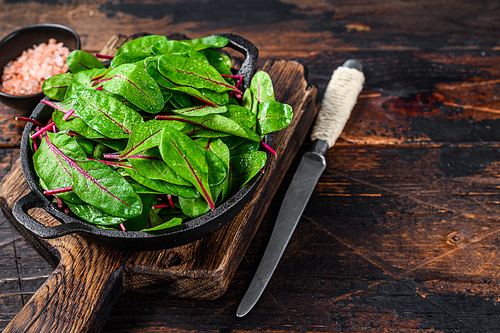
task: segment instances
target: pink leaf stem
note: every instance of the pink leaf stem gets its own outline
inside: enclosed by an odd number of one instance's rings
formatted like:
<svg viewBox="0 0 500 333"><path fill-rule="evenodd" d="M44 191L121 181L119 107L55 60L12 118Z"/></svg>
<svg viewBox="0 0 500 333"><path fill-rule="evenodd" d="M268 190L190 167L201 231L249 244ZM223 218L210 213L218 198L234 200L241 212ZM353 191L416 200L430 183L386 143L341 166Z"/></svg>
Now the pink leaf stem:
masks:
<svg viewBox="0 0 500 333"><path fill-rule="evenodd" d="M119 224L121 229L123 230L121 231L126 231L126 229L123 223L121 223Z"/></svg>
<svg viewBox="0 0 500 333"><path fill-rule="evenodd" d="M235 86L236 88L240 88L239 87L243 79L243 76L241 75L231 75L221 74L221 76L226 77L233 78L237 78L239 79L236 85Z"/></svg>
<svg viewBox="0 0 500 333"><path fill-rule="evenodd" d="M164 208L170 207L170 204L157 204L159 205L155 205L151 208L155 209Z"/></svg>
<svg viewBox="0 0 500 333"><path fill-rule="evenodd" d="M74 109L72 108L64 115L63 120L67 121L74 113Z"/></svg>
<svg viewBox="0 0 500 333"><path fill-rule="evenodd" d="M63 208L63 202L61 198L57 196L55 196L55 199L57 203L59 209L60 207L60 209Z"/></svg>
<svg viewBox="0 0 500 333"><path fill-rule="evenodd" d="M96 53L93 55L97 58L108 59L110 60L114 58L114 56L105 55Z"/></svg>
<svg viewBox="0 0 500 333"><path fill-rule="evenodd" d="M169 203L171 207L175 210L175 207L173 203L172 196L173 195L167 194L167 198Z"/></svg>
<svg viewBox="0 0 500 333"><path fill-rule="evenodd" d="M263 142L260 142L264 148L268 150L270 152L276 157L277 155L276 151L270 147L270 146Z"/></svg>
<svg viewBox="0 0 500 333"><path fill-rule="evenodd" d="M93 81L92 86L93 87L98 84L104 82L108 81L114 78L115 77L110 77L112 78L100 79L99 79L95 81Z"/></svg>
<svg viewBox="0 0 500 333"><path fill-rule="evenodd" d="M90 158L86 160L88 160L97 161L106 164L106 165L115 166L126 168L132 168L133 170L133 167L128 165L123 164L115 162L99 160L97 159L92 159Z"/></svg>
<svg viewBox="0 0 500 333"><path fill-rule="evenodd" d="M30 118L17 116L16 118L15 116L15 120L17 121L21 121L28 122L35 124L35 125L43 127L43 126L44 125L39 122L35 120Z"/></svg>
<svg viewBox="0 0 500 333"><path fill-rule="evenodd" d="M67 187L54 189L48 190L43 191L45 192L43 193L47 195L52 195L62 193L68 192L73 190L71 186Z"/></svg>
<svg viewBox="0 0 500 333"><path fill-rule="evenodd" d="M62 108L57 104L51 101L47 100L41 100L41 102L47 105L64 113L68 112Z"/></svg>
<svg viewBox="0 0 500 333"><path fill-rule="evenodd" d="M34 139L33 142L33 146L34 152L36 152L38 148L38 145L36 139Z"/></svg>
<svg viewBox="0 0 500 333"><path fill-rule="evenodd" d="M120 159L120 155L115 153L104 153L103 156L104 158L109 159Z"/></svg>
<svg viewBox="0 0 500 333"><path fill-rule="evenodd" d="M53 121L46 126L42 128L31 136L32 140L33 139L39 136L52 128L55 124Z"/></svg>

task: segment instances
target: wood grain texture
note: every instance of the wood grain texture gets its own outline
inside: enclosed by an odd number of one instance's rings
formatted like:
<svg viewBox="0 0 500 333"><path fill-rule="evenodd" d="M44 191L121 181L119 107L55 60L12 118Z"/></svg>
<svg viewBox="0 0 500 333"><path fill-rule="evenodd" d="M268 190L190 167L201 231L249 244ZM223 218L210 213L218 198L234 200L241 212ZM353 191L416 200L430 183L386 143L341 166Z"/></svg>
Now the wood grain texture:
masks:
<svg viewBox="0 0 500 333"><path fill-rule="evenodd" d="M225 293L214 300L165 297L164 292L150 293L125 292L115 304L102 332L412 332L498 332L499 282L498 194L500 82L499 5L498 1L430 0L415 1L393 0L367 1L257 0L253 1L205 0L112 1L104 0L13 1L5 0L0 3L0 37L25 25L42 22L56 22L70 25L81 34L84 49L100 50L111 35L121 33L127 35L145 31L160 34L181 33L195 38L218 32L230 31L246 37L260 48L260 67L269 59L295 60L305 66L309 83L316 85L321 96L333 70L348 58L359 58L365 67L366 84L350 120L335 147L327 153L328 166L266 291L254 310L246 318L235 318L235 311L254 273L267 244L282 199L299 159L293 161ZM0 213L0 327L4 328L42 284L53 269ZM0 129L0 176L6 175L17 157L16 146L9 143L18 140L21 128L6 114L15 112L3 106L0 113L7 115ZM170 266L180 262L175 253L165 259ZM311 147L307 137L299 151L299 156ZM154 288L162 288L159 279Z"/></svg>
<svg viewBox="0 0 500 333"><path fill-rule="evenodd" d="M55 256L60 259L56 269L3 332L98 332L104 324L114 302L124 290L153 293L162 292L166 297L173 296L188 298L213 299L221 296L226 290L277 189L275 185L280 183L300 146L318 110L316 99L317 90L305 81L303 66L296 62L278 61L268 61L262 69L267 71L275 84L275 95L279 100L292 106L294 114L291 124L285 129L275 134L273 145L278 155L271 160L252 199L230 223L211 235L195 242L169 250L136 252L114 250L93 243L78 235L69 235L55 239L38 239L19 226L19 230L50 262L56 262ZM10 216L10 210L18 199L29 192L18 161L1 183L0 194L5 216ZM60 223L41 209L34 209L28 213L44 225L53 226ZM291 81L297 83L291 87L286 83Z"/></svg>

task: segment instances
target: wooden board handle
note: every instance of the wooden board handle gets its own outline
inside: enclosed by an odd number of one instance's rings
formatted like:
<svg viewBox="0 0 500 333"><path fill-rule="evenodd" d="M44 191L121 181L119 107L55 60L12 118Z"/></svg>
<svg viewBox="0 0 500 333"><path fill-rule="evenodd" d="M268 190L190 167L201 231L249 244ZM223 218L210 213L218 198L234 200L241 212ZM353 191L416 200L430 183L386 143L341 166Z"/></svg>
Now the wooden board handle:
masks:
<svg viewBox="0 0 500 333"><path fill-rule="evenodd" d="M61 260L57 268L10 323L3 332L8 333L14 332L53 333L99 332L107 319L114 303L122 292L122 278L121 259L117 254L121 253L121 258L125 257L121 251L111 251L84 241L78 242L83 239L73 236L78 244L69 250L60 249L71 253L61 253Z"/></svg>

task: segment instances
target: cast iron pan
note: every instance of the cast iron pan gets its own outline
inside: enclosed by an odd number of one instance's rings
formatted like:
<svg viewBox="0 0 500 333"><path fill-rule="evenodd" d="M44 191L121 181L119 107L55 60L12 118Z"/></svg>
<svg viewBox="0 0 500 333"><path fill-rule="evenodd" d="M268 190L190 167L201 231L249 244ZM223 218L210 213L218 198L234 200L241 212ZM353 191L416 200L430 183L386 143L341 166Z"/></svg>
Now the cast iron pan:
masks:
<svg viewBox="0 0 500 333"><path fill-rule="evenodd" d="M68 215L51 203L39 187L33 165L32 153L29 142L30 133L36 126L29 122L24 130L21 142L20 156L23 173L31 192L22 198L15 204L12 212L17 221L36 236L43 238L54 238L74 233L78 233L89 239L115 248L139 250L156 250L170 248L186 244L204 237L218 229L233 219L241 210L251 198L261 178L261 173L259 173L237 192L234 196L217 208L197 218L185 222L181 225L157 232L119 231L100 228ZM226 33L218 35L229 38L228 46L244 55L244 60L237 74L243 75L243 87L248 88L255 70L258 53L257 47L249 41L237 35ZM43 209L61 223L60 225L49 227L42 224L28 214L28 210L36 207ZM43 103L39 103L30 117L42 123L47 123L53 110ZM265 139L266 144L271 145L273 136L267 135Z"/></svg>

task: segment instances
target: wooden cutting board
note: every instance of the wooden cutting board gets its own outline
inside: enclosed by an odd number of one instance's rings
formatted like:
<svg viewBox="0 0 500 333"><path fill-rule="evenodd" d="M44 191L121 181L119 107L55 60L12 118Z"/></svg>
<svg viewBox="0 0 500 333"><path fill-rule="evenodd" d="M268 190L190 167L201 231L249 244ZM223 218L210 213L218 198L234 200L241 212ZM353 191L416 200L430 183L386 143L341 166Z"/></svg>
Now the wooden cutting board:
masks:
<svg viewBox="0 0 500 333"><path fill-rule="evenodd" d="M107 319L113 304L122 293L128 290L145 293L162 292L167 296L202 299L213 299L222 295L226 290L279 186L307 133L318 110L317 89L307 85L302 64L291 61L267 61L261 69L269 73L273 81L276 99L293 107L294 115L291 125L274 135L274 147L278 155L272 159L252 199L235 219L213 234L195 242L169 250L137 252L117 250L93 243L78 235L71 235L49 240L39 239L17 223L11 215L11 209L17 200L29 192L18 161L0 185L0 201L3 212L33 246L57 268L7 327L4 332L99 332ZM42 223L52 225L59 223L44 212L37 211L32 214Z"/></svg>

